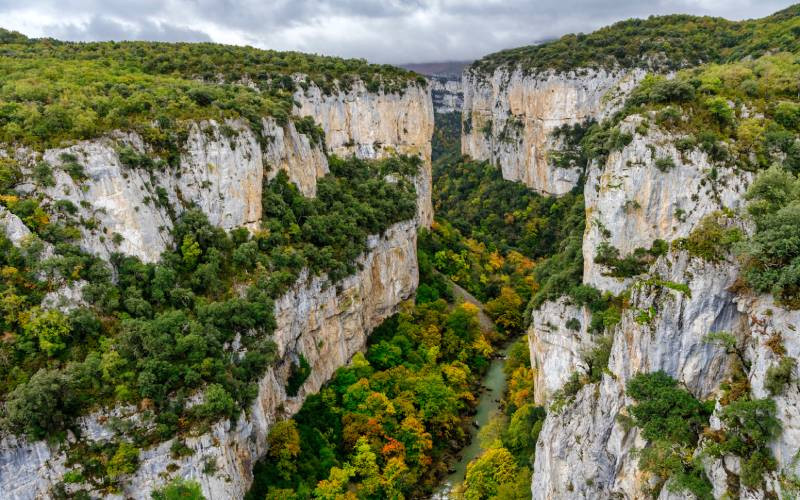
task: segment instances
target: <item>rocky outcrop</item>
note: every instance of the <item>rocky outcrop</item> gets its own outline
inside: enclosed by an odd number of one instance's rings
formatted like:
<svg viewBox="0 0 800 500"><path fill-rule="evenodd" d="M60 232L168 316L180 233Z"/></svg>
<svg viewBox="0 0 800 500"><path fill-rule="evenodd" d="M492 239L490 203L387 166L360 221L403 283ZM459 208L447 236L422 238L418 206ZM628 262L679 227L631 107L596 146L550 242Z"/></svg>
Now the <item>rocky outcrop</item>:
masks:
<svg viewBox="0 0 800 500"><path fill-rule="evenodd" d="M82 232L81 245L86 251L107 259L114 251L135 256L146 262L156 262L171 240L170 233L174 217L190 206L200 208L213 224L226 229L256 226L261 219L262 183L284 170L305 196L316 195L316 180L329 172L324 145L299 132L291 119L282 125L272 118L264 118L258 134L243 120L203 121L190 125L177 167L160 163L151 168L132 166L120 156L120 147L128 147L138 154L152 153L138 134L115 132L105 137L45 151L40 157L53 168L54 185L41 188L28 183L23 190L35 190L51 202L69 202ZM424 88L411 84L403 93L389 94L369 92L357 81L351 91L326 95L313 86L306 92L298 91L296 114L311 117L324 128L327 150L340 156L355 155L361 158L382 158L397 154L417 155L423 158L423 166L416 180L420 221L427 227L432 222L430 155L433 122L430 95ZM41 159L34 151L21 149L14 152L15 158L30 170ZM83 176L68 172L69 164L81 165Z"/></svg>
<svg viewBox="0 0 800 500"><path fill-rule="evenodd" d="M204 495L210 500L241 498L250 486L253 463L264 454L269 427L278 419L292 415L299 409L306 395L318 391L336 369L365 347L368 333L384 319L395 312L401 302L412 295L417 286L416 225L413 220L394 225L381 236L369 238L369 249L358 261L360 271L333 285L326 284L325 277L299 280L292 289L275 302L276 329L273 336L278 348L279 362L268 370L260 382L258 396L247 412L235 423L224 421L216 423L208 433L185 438L185 445L194 453L173 460L170 450L172 440L142 451L138 471L125 480L124 498L148 499L151 491L175 477L192 478L201 484ZM0 488L4 498L15 499L47 498L53 485L60 481L65 471L64 456L57 447L41 442L30 443L7 436L0 446ZM312 367L311 373L296 397L286 396L285 388L291 366L302 354ZM103 424L109 412L83 418L81 440L103 440L113 436L113 431ZM124 419L137 419L135 407L114 408L110 413ZM215 472L209 474L207 464L214 464Z"/></svg>
<svg viewBox="0 0 800 500"><path fill-rule="evenodd" d="M574 371L586 368L582 355L593 346L594 342L588 331L591 315L587 308L571 305L565 297L557 301L546 302L532 314L532 321L527 333L529 345L531 364L534 375L534 402L538 405L546 405L552 395L564 385Z"/></svg>
<svg viewBox="0 0 800 500"><path fill-rule="evenodd" d="M613 71L586 69L577 69L568 73L545 72L534 74L500 68L489 76L470 69L465 70L463 77L464 102L462 124L462 153L478 160L486 160L500 168L505 179L522 182L540 193L559 195L570 191L579 181L582 165L571 168L556 167L551 160L549 153L560 148L560 141L551 135L557 127L579 123L592 119L600 121L620 107L624 97L645 74L640 70L625 70Z"/></svg>
<svg viewBox="0 0 800 500"><path fill-rule="evenodd" d="M22 186L26 190L36 190L52 204L69 202L73 218L82 232L80 243L84 250L105 259L115 252L136 256L146 262L155 262L170 243L174 217L191 206L201 209L213 224L226 229L244 226L255 226L261 218L263 178L271 179L281 170L287 171L289 178L308 196L316 193L316 179L328 172L327 160L320 145L312 145L308 137L297 132L292 122L280 127L272 118L263 120L263 137L259 138L246 123L235 119L227 122L203 121L190 126L178 167L174 167L161 163L149 168L130 164L120 152L124 146L137 154L145 155L150 151L138 134L116 132L106 137L45 151L41 158L53 168L53 185L46 187ZM22 165L33 166L38 156L28 150L18 150L15 155ZM67 172L70 164L78 164L83 172L82 176Z"/></svg>
<svg viewBox="0 0 800 500"><path fill-rule="evenodd" d="M659 239L669 242L677 238L686 237L703 217L722 208L736 209L742 205L744 194L753 177L750 173L713 165L706 154L698 149L680 153L674 144L678 138L651 126L646 135L636 134L636 126L642 122L642 116L630 116L620 125L621 132L632 134L633 140L620 151L612 152L602 165L595 162L590 166L584 190L586 209L586 228L583 243L584 270L583 282L599 289L619 294L632 280L607 276L607 270L594 262L600 243L606 242L619 250L621 256L630 255L637 247L650 248L654 240Z"/></svg>
<svg viewBox="0 0 800 500"><path fill-rule="evenodd" d="M601 381L584 386L573 399L548 415L537 443L532 486L533 498L606 498L617 494L625 498L642 498L646 479L638 470L634 451L645 444L635 429L626 429L617 418L632 401L625 396L625 384L636 374L662 370L680 382L698 398L712 397L727 373L730 359L724 348L704 341L709 332L728 331L742 338L747 332L746 318L738 311L730 288L739 272L731 263L712 264L690 256L684 251L674 251L656 261L648 278L633 285L629 308L612 332L612 345L607 373ZM581 369L572 356L565 356L561 363L572 363L573 369Z"/></svg>
<svg viewBox="0 0 800 500"><path fill-rule="evenodd" d="M645 490L653 486L653 477L639 470L636 451L647 445L636 428L628 428L618 421L632 402L625 394L626 383L636 374L664 371L699 399L717 399L733 360L723 347L705 340L710 332L730 332L742 346L754 398L770 397L764 385L767 371L785 356L796 358L800 353L794 330L800 319L797 312L784 310L768 296L737 295L738 266L734 258L712 263L675 249L660 257L642 275L624 279L611 278L594 260L599 243L606 242L627 255L640 247L649 248L655 239L670 241L690 235L704 217L720 209L740 210L753 174L715 165L699 150L678 152L673 145L677 138L650 127L646 134L641 133L641 117L631 116L620 125L623 132L631 133L634 139L620 151L612 152L604 164L591 164L585 185L586 227L583 244L584 283L616 294L629 289L631 299L613 332L608 369L600 381L586 384L578 393L552 407L538 439L532 484L533 498L646 498ZM547 330L542 324L562 325L569 313L562 299L535 310L529 336L532 362L581 373L586 368L570 349L541 347L546 345L571 346L585 338L563 327ZM796 457L800 434L799 391L794 382L774 398L784 432L770 444L782 477L794 477L798 472ZM709 462L706 468L717 498L726 493L729 475L738 473L738 458L731 456ZM550 403L553 382L565 376L536 374L538 384L544 384L548 391L537 391L537 402ZM780 492L777 474L767 478L767 491ZM662 489L659 498L686 498L685 494ZM761 493L743 490L740 498L762 498Z"/></svg>
<svg viewBox="0 0 800 500"><path fill-rule="evenodd" d="M770 367L777 365L782 358L787 357L796 360L800 359L800 339L797 334L800 329L800 310L788 310L775 303L771 296L760 296L756 297L742 297L737 300L739 309L748 319L749 336L745 355L750 365L747 375L751 386L751 391L754 398L773 398L777 407L777 416L782 425L781 434L770 446L782 472L788 477L800 476L800 464L797 459L800 440L800 389L797 382L797 369L793 370L792 377L793 381L786 385L782 393L771 395L765 386L766 376Z"/></svg>
<svg viewBox="0 0 800 500"><path fill-rule="evenodd" d="M431 200L431 139L433 131L433 110L429 88L410 84L402 93L373 93L368 91L362 82L356 80L349 91L327 94L313 84L305 90L298 90L294 96L296 106L294 112L300 116L312 116L325 132L326 145L329 152L341 156L355 155L360 158L381 158L396 154L419 156L423 159L423 165L416 182L418 197L418 218L422 226L430 227L433 219Z"/></svg>
<svg viewBox="0 0 800 500"><path fill-rule="evenodd" d="M463 106L464 96L461 79L442 76L432 76L428 79L431 90L433 106L436 113L461 113Z"/></svg>

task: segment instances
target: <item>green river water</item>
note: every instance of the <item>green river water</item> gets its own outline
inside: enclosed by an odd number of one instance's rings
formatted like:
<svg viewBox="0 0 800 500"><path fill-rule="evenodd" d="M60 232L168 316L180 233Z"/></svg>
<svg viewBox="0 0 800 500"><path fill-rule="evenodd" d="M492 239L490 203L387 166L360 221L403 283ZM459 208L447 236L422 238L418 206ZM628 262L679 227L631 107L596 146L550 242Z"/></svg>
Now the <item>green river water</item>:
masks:
<svg viewBox="0 0 800 500"><path fill-rule="evenodd" d="M498 351L499 356L493 360L482 382L485 389L480 395L476 415L473 417L479 428L485 425L493 413L499 410L500 406L499 402L506 388L506 382L503 367L505 363L505 358L507 346ZM473 425L470 444L461 450L461 459L452 466L453 472L444 479L440 488L431 498L435 500L443 500L449 498L449 493L454 485L464 481L467 465L480 454L481 448L477 436L478 430Z"/></svg>

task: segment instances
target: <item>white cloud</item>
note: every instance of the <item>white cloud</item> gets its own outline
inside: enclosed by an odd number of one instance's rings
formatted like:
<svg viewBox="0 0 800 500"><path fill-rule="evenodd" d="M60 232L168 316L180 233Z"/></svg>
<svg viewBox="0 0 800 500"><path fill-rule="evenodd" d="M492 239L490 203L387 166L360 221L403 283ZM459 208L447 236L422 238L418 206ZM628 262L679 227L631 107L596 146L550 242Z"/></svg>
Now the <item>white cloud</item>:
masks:
<svg viewBox="0 0 800 500"><path fill-rule="evenodd" d="M46 36L74 40L140 39L174 41L196 41L205 40L286 50L297 50L349 57L363 57L372 61L393 63L472 59L505 48L523 45L575 31L587 32L620 19L668 13L688 13L740 19L764 16L792 4L792 0L655 0L648 2L634 0L273 0L28 0L23 4L17 0L0 0L0 26L20 31L30 36Z"/></svg>

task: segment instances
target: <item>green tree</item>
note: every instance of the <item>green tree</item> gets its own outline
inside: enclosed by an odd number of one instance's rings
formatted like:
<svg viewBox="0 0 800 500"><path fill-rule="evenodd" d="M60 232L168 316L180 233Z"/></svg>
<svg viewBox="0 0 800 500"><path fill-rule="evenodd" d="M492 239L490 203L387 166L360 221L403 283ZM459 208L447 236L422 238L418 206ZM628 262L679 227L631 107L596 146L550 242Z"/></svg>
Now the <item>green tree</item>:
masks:
<svg viewBox="0 0 800 500"><path fill-rule="evenodd" d="M290 480L293 474L297 471L297 467L294 461L300 453L301 449L301 443L295 421L291 419L277 422L271 427L267 440L269 445L268 456L277 462L277 468L280 475L286 480Z"/></svg>
<svg viewBox="0 0 800 500"><path fill-rule="evenodd" d="M465 481L464 496L465 500L481 500L490 498L496 495L501 485L513 482L518 472L516 463L510 452L506 449L501 447L488 450L468 465Z"/></svg>
<svg viewBox="0 0 800 500"><path fill-rule="evenodd" d="M10 393L5 405L4 424L15 433L24 433L34 439L41 439L52 436L72 425L77 407L72 395L72 389L65 375L56 370L39 369L29 381L18 386Z"/></svg>
<svg viewBox="0 0 800 500"><path fill-rule="evenodd" d="M150 494L154 500L206 500L199 485L196 481L180 479L175 479L162 488L154 491Z"/></svg>
<svg viewBox="0 0 800 500"><path fill-rule="evenodd" d="M61 352L66 348L68 339L70 335L70 327L66 317L59 311L55 309L45 310L34 308L31 312L31 317L24 327L24 331L26 336L38 339L39 349L48 356L55 356Z"/></svg>

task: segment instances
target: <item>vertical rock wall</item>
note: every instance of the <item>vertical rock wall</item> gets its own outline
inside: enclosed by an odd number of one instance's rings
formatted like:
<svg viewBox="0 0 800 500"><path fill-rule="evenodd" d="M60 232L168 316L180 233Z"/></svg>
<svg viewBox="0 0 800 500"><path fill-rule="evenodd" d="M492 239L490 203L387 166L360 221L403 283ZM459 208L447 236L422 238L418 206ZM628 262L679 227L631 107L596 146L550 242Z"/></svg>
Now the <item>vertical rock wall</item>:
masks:
<svg viewBox="0 0 800 500"><path fill-rule="evenodd" d="M467 68L463 76L464 104L462 122L462 153L478 160L486 160L500 168L505 179L522 182L540 193L557 195L566 193L576 186L580 177L580 168L557 168L549 158L549 153L561 145L551 137L557 127L579 123L592 119L599 121L620 107L624 97L645 74L639 70L607 71L603 70L579 69L566 73L547 72L528 74L520 70L499 69L489 76Z"/></svg>
<svg viewBox="0 0 800 500"><path fill-rule="evenodd" d="M433 218L431 199L431 139L433 132L433 108L429 88L411 85L401 93L370 93L361 82L355 82L349 91L327 95L314 85L309 86L307 90L298 90L295 94L295 113L300 116L312 116L321 126L325 132L326 144L329 152L341 156L355 155L360 158L382 158L395 154L418 156L423 159L423 166L416 182L418 197L418 218L422 226L430 228Z"/></svg>

